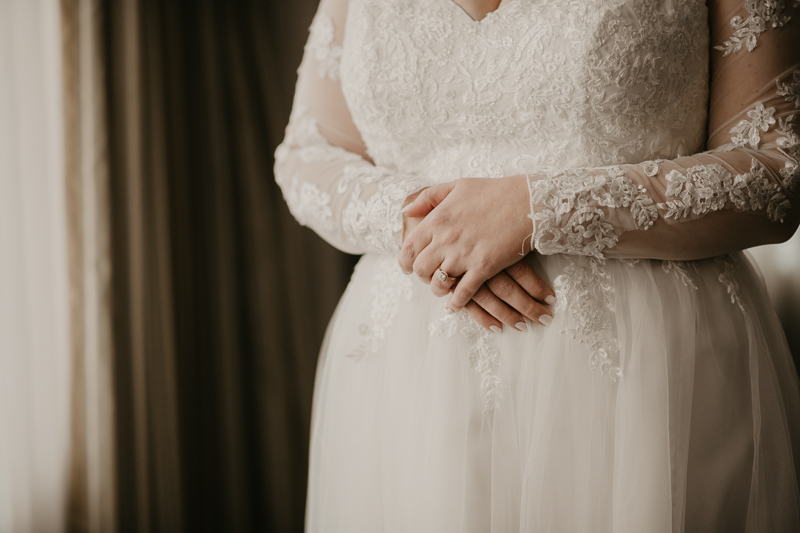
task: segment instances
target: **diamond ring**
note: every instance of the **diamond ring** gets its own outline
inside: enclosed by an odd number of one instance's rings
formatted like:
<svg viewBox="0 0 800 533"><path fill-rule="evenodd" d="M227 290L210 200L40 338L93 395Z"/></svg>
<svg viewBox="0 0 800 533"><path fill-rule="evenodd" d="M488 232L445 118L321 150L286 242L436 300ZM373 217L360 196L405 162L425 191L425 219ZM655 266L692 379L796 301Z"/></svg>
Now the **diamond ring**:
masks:
<svg viewBox="0 0 800 533"><path fill-rule="evenodd" d="M440 268L436 270L435 276L443 283L447 283L455 280L456 278L451 276L444 271Z"/></svg>

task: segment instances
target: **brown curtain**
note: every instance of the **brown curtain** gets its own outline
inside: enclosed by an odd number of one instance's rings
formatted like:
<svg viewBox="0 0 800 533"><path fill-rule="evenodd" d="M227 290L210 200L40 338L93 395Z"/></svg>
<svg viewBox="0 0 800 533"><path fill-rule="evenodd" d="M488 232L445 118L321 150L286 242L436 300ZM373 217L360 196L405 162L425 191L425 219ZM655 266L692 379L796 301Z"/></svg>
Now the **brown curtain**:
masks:
<svg viewBox="0 0 800 533"><path fill-rule="evenodd" d="M98 21L101 80L100 95L107 146L107 190L101 190L108 207L111 325L115 476L115 528L122 532L198 532L301 531L303 524L311 400L316 361L324 330L353 267L354 258L334 250L309 231L298 226L287 210L272 175L273 153L288 120L297 67L317 1L266 2L262 0L91 0ZM86 508L77 497L71 526L74 531L93 530ZM79 473L73 476L79 494L87 491Z"/></svg>

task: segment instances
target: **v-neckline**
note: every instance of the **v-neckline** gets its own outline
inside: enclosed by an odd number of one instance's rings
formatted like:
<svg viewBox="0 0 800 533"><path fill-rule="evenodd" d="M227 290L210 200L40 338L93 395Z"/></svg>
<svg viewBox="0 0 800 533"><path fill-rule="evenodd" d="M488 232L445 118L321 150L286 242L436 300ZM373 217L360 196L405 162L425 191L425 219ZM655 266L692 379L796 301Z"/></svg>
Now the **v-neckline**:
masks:
<svg viewBox="0 0 800 533"><path fill-rule="evenodd" d="M450 4L470 21L475 24L479 24L481 23L493 15L499 14L501 10L519 0L501 0L500 5L492 11L487 12L482 19L475 19L460 5L454 0L443 0Z"/></svg>

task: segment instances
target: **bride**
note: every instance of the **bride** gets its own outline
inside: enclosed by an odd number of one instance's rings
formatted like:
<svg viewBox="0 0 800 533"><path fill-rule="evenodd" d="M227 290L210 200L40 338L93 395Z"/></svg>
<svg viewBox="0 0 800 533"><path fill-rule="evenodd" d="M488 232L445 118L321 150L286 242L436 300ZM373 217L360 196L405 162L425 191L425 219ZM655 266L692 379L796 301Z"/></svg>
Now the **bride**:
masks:
<svg viewBox="0 0 800 533"><path fill-rule="evenodd" d="M335 532L555 532L800 531L800 399L796 370L758 272L741 249L788 239L800 223L800 118L800 1L791 0L323 0L312 25L285 140L276 153L276 176L294 216L344 252L363 254L329 327L317 368L306 529Z"/></svg>

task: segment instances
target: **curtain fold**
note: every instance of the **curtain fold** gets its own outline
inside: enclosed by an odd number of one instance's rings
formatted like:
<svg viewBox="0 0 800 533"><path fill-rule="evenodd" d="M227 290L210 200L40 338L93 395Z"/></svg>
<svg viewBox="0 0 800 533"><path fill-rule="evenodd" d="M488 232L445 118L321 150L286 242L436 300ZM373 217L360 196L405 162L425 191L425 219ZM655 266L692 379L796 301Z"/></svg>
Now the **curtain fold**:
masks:
<svg viewBox="0 0 800 533"><path fill-rule="evenodd" d="M104 70L99 46L103 19L98 0L61 0L62 58L63 69L66 225L68 237L71 329L70 334L72 396L71 407L71 452L68 530L78 532L114 532L116 511L115 488L114 392L112 382L114 357L111 326L111 267L109 221L107 130L104 100Z"/></svg>
<svg viewBox="0 0 800 533"><path fill-rule="evenodd" d="M296 71L316 1L306 0L280 4L255 1L210 1L102 0L104 93L108 132L108 181L111 275L117 527L119 531L302 531L304 510L310 413L316 359L324 330L353 267L354 259L336 251L294 222L272 177L273 153L288 119Z"/></svg>

